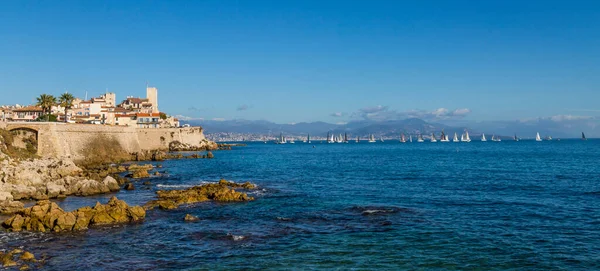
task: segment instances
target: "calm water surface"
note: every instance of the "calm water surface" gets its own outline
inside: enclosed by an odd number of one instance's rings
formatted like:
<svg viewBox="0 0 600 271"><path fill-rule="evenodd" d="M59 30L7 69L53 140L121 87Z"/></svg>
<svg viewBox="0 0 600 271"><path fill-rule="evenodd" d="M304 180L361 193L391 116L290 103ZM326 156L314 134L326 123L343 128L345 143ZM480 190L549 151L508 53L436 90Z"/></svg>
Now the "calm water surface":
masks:
<svg viewBox="0 0 600 271"><path fill-rule="evenodd" d="M257 199L253 202L225 204L201 203L170 211L150 210L144 223L92 229L82 233L49 234L31 233L0 233L0 246L22 246L38 255L47 255L49 259L43 269L52 270L254 270L277 269L392 270L600 270L600 140L563 140L547 142L400 143L396 142L347 144L301 143L282 145L255 143L229 151L217 151L213 160L182 160L161 162L166 176L150 179L151 186L136 182L136 190L118 192L116 196L132 204L143 204L153 198L155 190L187 187L224 178L238 182L251 181L261 188L251 194ZM64 209L71 210L100 201L105 203L111 195L83 198L69 198L59 203ZM201 217L201 221L187 224L182 218L188 213Z"/></svg>

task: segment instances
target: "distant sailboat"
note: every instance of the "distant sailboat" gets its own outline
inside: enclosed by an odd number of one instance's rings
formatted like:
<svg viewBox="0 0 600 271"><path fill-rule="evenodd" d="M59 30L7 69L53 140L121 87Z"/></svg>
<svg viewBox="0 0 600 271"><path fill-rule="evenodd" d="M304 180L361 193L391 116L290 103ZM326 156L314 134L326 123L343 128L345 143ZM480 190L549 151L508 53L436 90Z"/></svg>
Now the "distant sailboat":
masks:
<svg viewBox="0 0 600 271"><path fill-rule="evenodd" d="M535 140L539 142L542 141L541 136L540 138L539 131L536 135L536 136Z"/></svg>
<svg viewBox="0 0 600 271"><path fill-rule="evenodd" d="M513 140L514 138L514 141L519 141L519 139L515 133Z"/></svg>
<svg viewBox="0 0 600 271"><path fill-rule="evenodd" d="M287 143L285 138L282 133L280 133L280 137L279 137L278 141L275 142L278 144L285 144Z"/></svg>
<svg viewBox="0 0 600 271"><path fill-rule="evenodd" d="M373 134L370 134L368 142L371 143L372 143L376 142L375 138Z"/></svg>
<svg viewBox="0 0 600 271"><path fill-rule="evenodd" d="M344 143L348 143L348 139L347 134L346 132L344 135Z"/></svg>
<svg viewBox="0 0 600 271"><path fill-rule="evenodd" d="M485 134L482 133L482 136L481 141L483 142L487 141L486 136L485 138ZM494 137L495 136L492 136L492 141Z"/></svg>
<svg viewBox="0 0 600 271"><path fill-rule="evenodd" d="M432 133L431 136L430 141L433 142L437 142L437 140L434 133Z"/></svg>
<svg viewBox="0 0 600 271"><path fill-rule="evenodd" d="M449 142L449 141L448 134L447 136L444 132L444 130L442 130L440 142Z"/></svg>
<svg viewBox="0 0 600 271"><path fill-rule="evenodd" d="M467 130L466 129L464 134L462 134L461 139L462 142L470 142L471 140L469 136L469 134Z"/></svg>
<svg viewBox="0 0 600 271"><path fill-rule="evenodd" d="M421 134L419 134L418 137L417 142L424 142L424 140Z"/></svg>
<svg viewBox="0 0 600 271"><path fill-rule="evenodd" d="M329 133L328 131L328 134L327 143L335 143L334 135Z"/></svg>
<svg viewBox="0 0 600 271"><path fill-rule="evenodd" d="M456 132L454 133L453 142L459 142L459 140Z"/></svg>
<svg viewBox="0 0 600 271"><path fill-rule="evenodd" d="M492 136L492 141L496 142L500 142L501 141L500 137L495 137L495 135Z"/></svg>
<svg viewBox="0 0 600 271"><path fill-rule="evenodd" d="M582 132L582 140L587 140L585 136L584 132Z"/></svg>
<svg viewBox="0 0 600 271"><path fill-rule="evenodd" d="M311 143L310 136L310 134L308 134L307 137L307 143Z"/></svg>
<svg viewBox="0 0 600 271"><path fill-rule="evenodd" d="M545 139L548 141L551 141L552 139L552 137L551 136L547 136Z"/></svg>
<svg viewBox="0 0 600 271"><path fill-rule="evenodd" d="M380 135L380 142L384 142L384 140Z"/></svg>
<svg viewBox="0 0 600 271"><path fill-rule="evenodd" d="M414 141L412 139L412 135L409 135L409 142L410 142Z"/></svg>
<svg viewBox="0 0 600 271"><path fill-rule="evenodd" d="M405 143L406 141L406 139L404 133L401 134L400 142Z"/></svg>
<svg viewBox="0 0 600 271"><path fill-rule="evenodd" d="M357 136L356 141L356 143L359 143L360 142L360 138L361 137Z"/></svg>

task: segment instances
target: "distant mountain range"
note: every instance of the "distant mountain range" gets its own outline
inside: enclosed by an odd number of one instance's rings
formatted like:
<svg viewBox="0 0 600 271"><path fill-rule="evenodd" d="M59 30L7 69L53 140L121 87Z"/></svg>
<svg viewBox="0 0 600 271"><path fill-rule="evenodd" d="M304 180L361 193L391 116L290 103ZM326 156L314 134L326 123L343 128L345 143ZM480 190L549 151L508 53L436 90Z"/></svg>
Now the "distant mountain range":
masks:
<svg viewBox="0 0 600 271"><path fill-rule="evenodd" d="M346 124L334 124L323 122L304 122L292 124L279 124L263 120L245 120L241 119L231 120L191 120L183 122L195 126L202 126L207 134L226 133L233 133L267 135L277 135L281 133L291 136L302 136L308 134L315 136L325 136L329 132L336 134L347 133L352 136L359 136L363 137L372 134L385 137L397 137L402 133L415 135L420 134L428 135L434 132L438 137L442 130L451 137L456 131L459 135L467 128L472 136L476 136L484 132L488 137L494 134L506 137L511 137L515 134L523 138L533 138L538 131L542 136L550 135L556 138L579 137L582 131L585 131L588 137L593 136L599 132L593 127L589 127L583 124L575 125L571 122L566 123L543 119L525 122L519 121L471 122L458 125L451 125L429 122L416 118L403 119L405 120L375 121L362 120L350 122Z"/></svg>

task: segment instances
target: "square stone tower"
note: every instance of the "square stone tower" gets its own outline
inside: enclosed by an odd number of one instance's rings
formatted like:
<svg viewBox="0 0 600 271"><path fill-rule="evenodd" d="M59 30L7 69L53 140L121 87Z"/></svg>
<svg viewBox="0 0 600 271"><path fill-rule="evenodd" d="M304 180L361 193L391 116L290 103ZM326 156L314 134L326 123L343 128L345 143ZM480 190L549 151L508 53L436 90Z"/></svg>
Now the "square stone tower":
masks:
<svg viewBox="0 0 600 271"><path fill-rule="evenodd" d="M106 92L104 96L106 103L107 106L115 107L116 105L116 94L111 92Z"/></svg>
<svg viewBox="0 0 600 271"><path fill-rule="evenodd" d="M153 113L157 113L159 112L158 105L158 92L157 88L147 86L147 95L146 97L148 100L152 105L152 111Z"/></svg>

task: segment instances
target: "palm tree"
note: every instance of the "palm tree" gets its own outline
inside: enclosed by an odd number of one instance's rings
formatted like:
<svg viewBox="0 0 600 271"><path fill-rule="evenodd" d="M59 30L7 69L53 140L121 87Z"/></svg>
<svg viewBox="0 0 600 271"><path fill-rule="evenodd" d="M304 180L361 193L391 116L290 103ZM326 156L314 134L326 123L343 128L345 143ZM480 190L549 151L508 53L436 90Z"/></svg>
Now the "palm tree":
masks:
<svg viewBox="0 0 600 271"><path fill-rule="evenodd" d="M49 121L49 116L51 108L56 104L56 99L54 96L46 94L41 94L37 99L37 103L36 105L41 107L43 112L47 117L47 121Z"/></svg>
<svg viewBox="0 0 600 271"><path fill-rule="evenodd" d="M65 108L65 122L67 122L67 110L71 109L73 106L73 102L75 99L75 97L71 94L66 92L60 96L59 99L61 106Z"/></svg>

